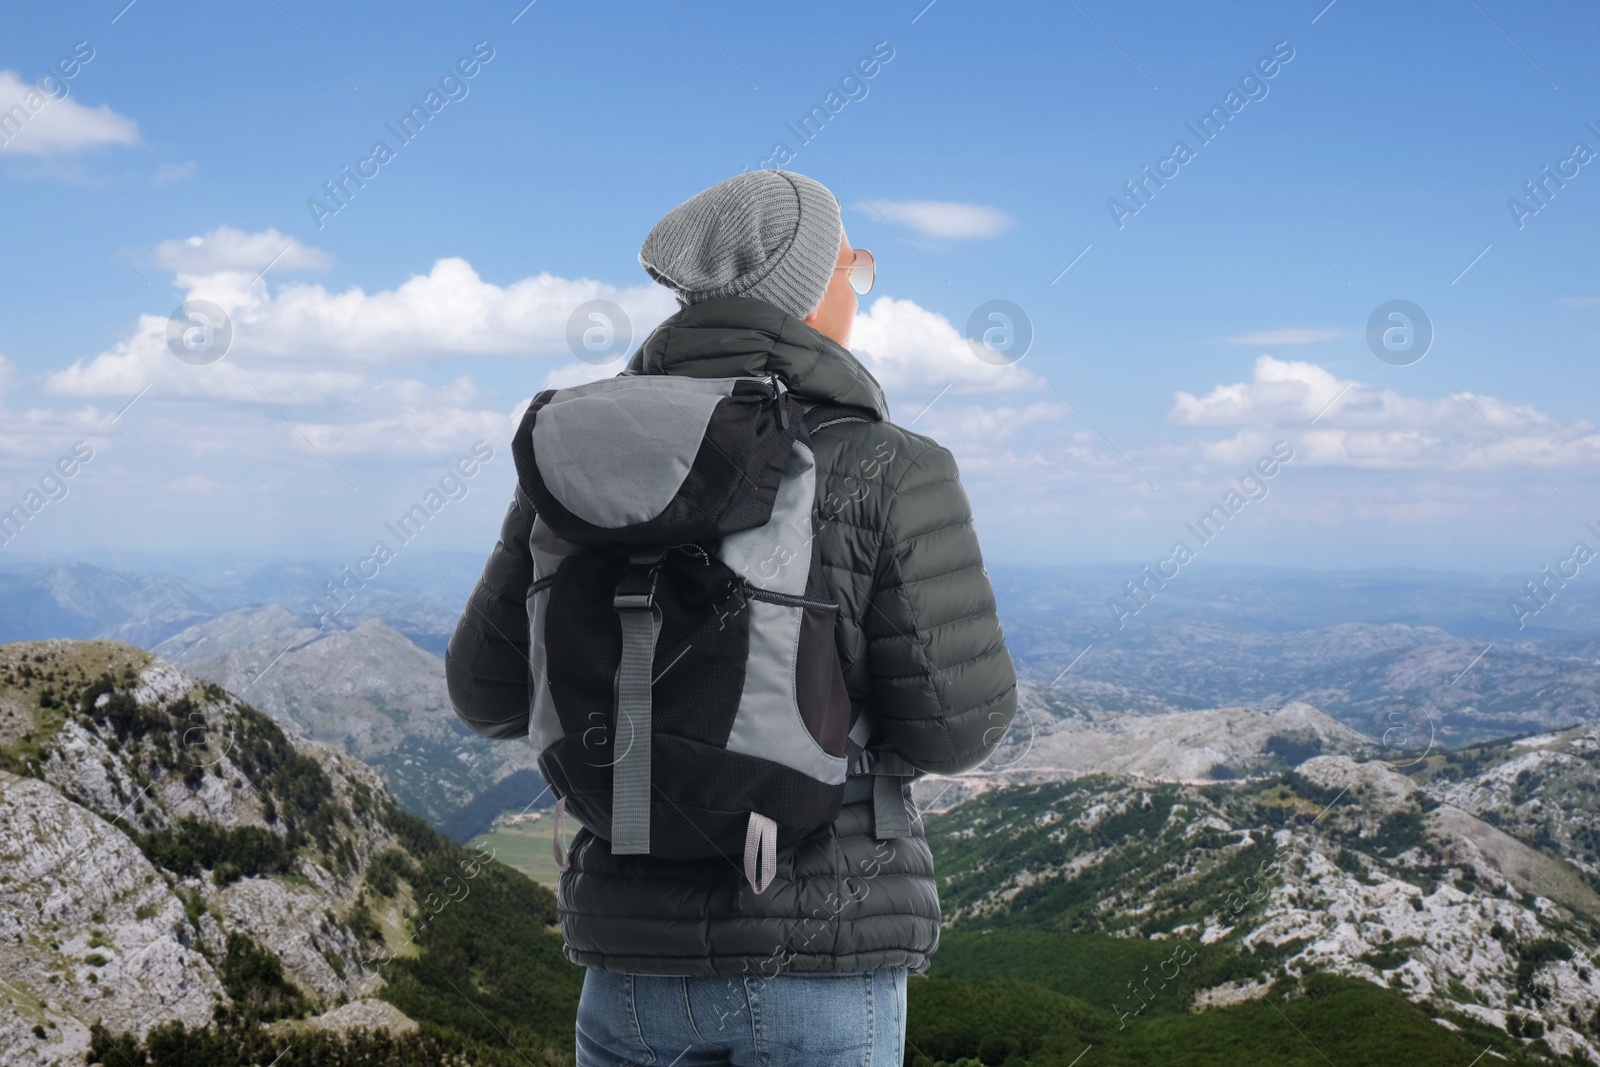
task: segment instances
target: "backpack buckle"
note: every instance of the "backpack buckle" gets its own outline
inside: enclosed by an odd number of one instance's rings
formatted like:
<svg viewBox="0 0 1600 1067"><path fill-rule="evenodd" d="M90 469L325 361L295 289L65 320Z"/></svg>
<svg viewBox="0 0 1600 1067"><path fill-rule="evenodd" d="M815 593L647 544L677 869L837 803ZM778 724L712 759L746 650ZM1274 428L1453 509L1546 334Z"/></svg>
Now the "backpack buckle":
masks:
<svg viewBox="0 0 1600 1067"><path fill-rule="evenodd" d="M613 604L615 610L648 610L652 608L657 577L663 552L659 550L652 551L640 550L631 555L616 588Z"/></svg>

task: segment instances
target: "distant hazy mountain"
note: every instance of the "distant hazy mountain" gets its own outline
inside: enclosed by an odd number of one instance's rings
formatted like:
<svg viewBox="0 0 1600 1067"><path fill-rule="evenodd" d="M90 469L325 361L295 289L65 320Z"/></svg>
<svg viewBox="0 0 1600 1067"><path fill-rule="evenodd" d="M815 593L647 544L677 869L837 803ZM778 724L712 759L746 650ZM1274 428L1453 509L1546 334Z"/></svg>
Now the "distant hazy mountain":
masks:
<svg viewBox="0 0 1600 1067"><path fill-rule="evenodd" d="M226 601L214 591L168 575L114 572L86 563L70 563L21 573L0 573L0 642L66 637L77 638L106 637L144 646L154 644L191 624L218 615Z"/></svg>
<svg viewBox="0 0 1600 1067"><path fill-rule="evenodd" d="M1323 628L1264 630L1220 622L1180 620L1147 623L1141 615L1120 633L1086 624L1039 619L1022 626L1007 620L1007 636L1025 675L1048 689L1104 709L1143 712L1185 710L1240 704L1272 707L1302 700L1375 739L1401 728L1432 736L1435 744L1455 746L1600 720L1600 665L1593 642L1573 636L1541 641L1490 642L1463 639L1437 627L1349 622Z"/></svg>
<svg viewBox="0 0 1600 1067"><path fill-rule="evenodd" d="M1067 779L1097 773L1116 773L1174 782L1226 781L1284 771L1316 755L1335 754L1372 758L1386 752L1377 741L1342 724L1307 703L1292 703L1276 708L1224 708L1140 714L1107 711L1022 682L1017 719L990 759L977 771L953 777L928 776L915 782L916 796L926 810L941 811L992 787Z"/></svg>
<svg viewBox="0 0 1600 1067"><path fill-rule="evenodd" d="M1593 634L1600 630L1600 586L1572 580L1522 626L1508 605L1513 597L1525 596L1523 582L1544 576L1535 568L1526 573L1507 575L1392 568L1357 570L1243 566L1198 559L1162 583L1153 569L1148 577L1139 565L1059 566L989 566L1004 615L1018 622L1054 621L1087 624L1105 634L1115 630L1116 618L1107 601L1132 608L1126 584L1141 583L1146 604L1127 624L1156 628L1174 620L1223 623L1244 629L1271 632L1326 629L1344 623L1389 624L1437 628L1479 643Z"/></svg>
<svg viewBox="0 0 1600 1067"><path fill-rule="evenodd" d="M4 560L10 566L0 569L0 641L103 637L130 641L148 649L190 626L235 609L279 604L313 624L326 614L329 629L347 629L366 619L381 619L430 652L441 656L482 561L470 562L460 554L401 556L374 580L335 598L328 585L345 580L344 561L267 561L227 567L219 560L182 569L185 573L115 569L82 560L49 561L35 567L20 566L21 560Z"/></svg>
<svg viewBox="0 0 1600 1067"><path fill-rule="evenodd" d="M528 743L484 741L460 724L448 700L443 661L378 620L362 621L349 630L319 630L279 605L237 610L185 630L155 647L156 654L247 698L252 704L303 736L335 746L375 767L403 807L462 841L482 832L504 808L554 803L537 772L535 754ZM494 811L473 802L487 793Z"/></svg>
<svg viewBox="0 0 1600 1067"><path fill-rule="evenodd" d="M1507 604L1521 591L1521 578L1398 570L1347 572L1226 566L1199 560L1162 585L1129 567L991 568L1009 646L1025 677L1053 695L1105 712L1172 712L1243 705L1271 709L1302 701L1390 747L1402 742L1420 751L1600 721L1600 589L1572 581L1521 630ZM305 625L339 633L376 618L433 655L441 655L483 559L476 552L405 553L342 600L330 599L329 585L346 579L346 561L100 555L97 563L48 560L28 570L23 557L6 558L0 571L0 640L106 636L154 647L185 629L240 609L280 604ZM106 569L105 564L172 567L170 574ZM1143 602L1126 589L1137 579Z"/></svg>
<svg viewBox="0 0 1600 1067"><path fill-rule="evenodd" d="M192 1063L265 1065L294 1049L293 1063L482 1063L569 1062L580 972L562 958L552 894L503 866L451 842L400 810L375 772L356 759L294 735L235 697L131 646L109 642L51 641L0 646L0 1065Z"/></svg>

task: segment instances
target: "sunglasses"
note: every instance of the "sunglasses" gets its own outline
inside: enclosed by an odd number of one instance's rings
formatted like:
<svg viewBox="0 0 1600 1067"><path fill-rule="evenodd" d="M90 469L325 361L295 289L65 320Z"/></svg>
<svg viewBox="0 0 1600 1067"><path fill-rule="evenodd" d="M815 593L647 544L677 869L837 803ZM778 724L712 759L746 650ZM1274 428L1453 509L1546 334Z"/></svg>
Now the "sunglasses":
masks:
<svg viewBox="0 0 1600 1067"><path fill-rule="evenodd" d="M872 289L875 279L875 261L870 251L857 247L853 252L853 263L846 265L835 266L834 270L846 270L850 272L847 277L850 284L858 295L865 295Z"/></svg>

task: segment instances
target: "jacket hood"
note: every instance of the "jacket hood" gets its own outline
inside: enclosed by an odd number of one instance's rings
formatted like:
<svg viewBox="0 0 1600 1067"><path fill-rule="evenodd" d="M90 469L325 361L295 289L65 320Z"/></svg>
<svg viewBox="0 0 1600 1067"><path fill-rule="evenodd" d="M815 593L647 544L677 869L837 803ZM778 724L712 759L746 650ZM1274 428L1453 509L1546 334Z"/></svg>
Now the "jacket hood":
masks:
<svg viewBox="0 0 1600 1067"><path fill-rule="evenodd" d="M889 419L887 404L880 384L850 351L798 319L765 301L747 297L726 297L688 305L659 325L634 354L621 374L669 374L702 377L760 376L775 373L796 396L858 406L872 411L881 421Z"/></svg>

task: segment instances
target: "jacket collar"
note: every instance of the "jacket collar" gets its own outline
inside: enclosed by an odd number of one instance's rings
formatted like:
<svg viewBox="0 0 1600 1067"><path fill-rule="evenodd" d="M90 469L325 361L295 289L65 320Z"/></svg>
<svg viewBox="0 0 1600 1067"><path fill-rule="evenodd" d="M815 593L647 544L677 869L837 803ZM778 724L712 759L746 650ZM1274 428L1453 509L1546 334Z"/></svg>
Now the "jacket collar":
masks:
<svg viewBox="0 0 1600 1067"><path fill-rule="evenodd" d="M661 323L645 340L621 374L674 374L698 377L718 377L778 375L796 396L858 406L872 411L880 421L889 418L887 405L881 385L850 351L808 325L765 301L746 297L726 297L689 305Z"/></svg>

